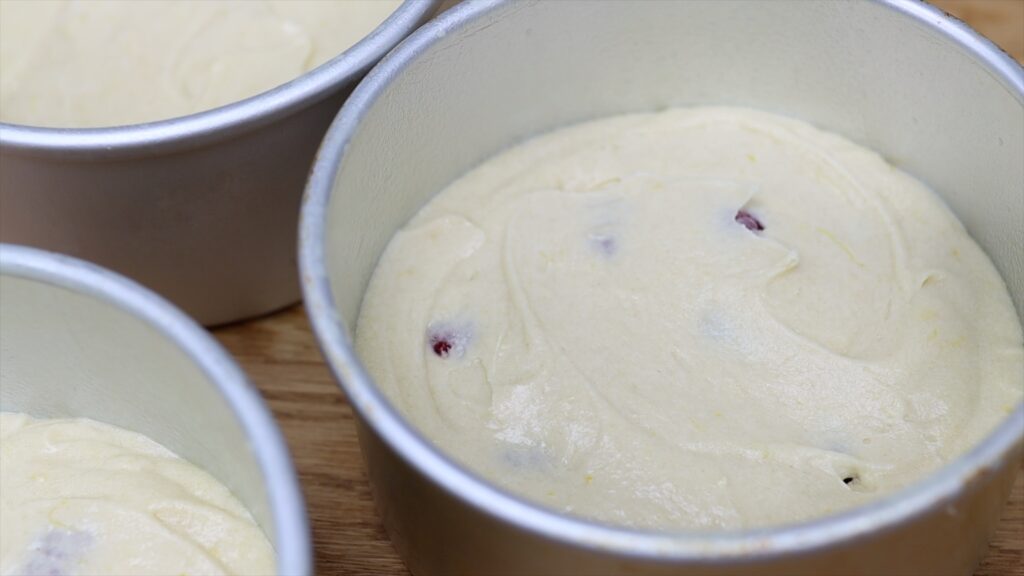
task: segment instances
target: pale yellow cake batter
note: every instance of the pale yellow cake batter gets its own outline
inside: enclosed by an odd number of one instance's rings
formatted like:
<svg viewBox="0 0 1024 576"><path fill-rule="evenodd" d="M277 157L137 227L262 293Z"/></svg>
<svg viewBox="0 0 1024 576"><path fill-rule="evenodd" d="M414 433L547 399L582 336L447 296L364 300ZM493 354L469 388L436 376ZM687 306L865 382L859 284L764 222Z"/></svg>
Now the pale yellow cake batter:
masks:
<svg viewBox="0 0 1024 576"><path fill-rule="evenodd" d="M798 121L745 109L697 108L604 119L543 135L483 163L437 196L392 239L371 281L358 322L357 349L367 368L397 407L432 441L470 469L516 494L568 513L635 527L709 529L754 527L802 520L849 508L916 481L975 444L1014 409L1024 391L1024 347L1019 323L1004 284L989 260L935 194L867 149Z"/></svg>
<svg viewBox="0 0 1024 576"><path fill-rule="evenodd" d="M225 574L270 575L275 573L275 554L264 534L230 491L208 474L143 435L86 419L35 420L24 414L0 413L0 575L38 574L69 576L87 574L152 575L216 575Z"/></svg>
<svg viewBox="0 0 1024 576"><path fill-rule="evenodd" d="M78 128L120 125L159 120L199 112L246 98L288 82L339 54L367 36L399 6L399 0L0 0L0 121L39 126Z"/></svg>

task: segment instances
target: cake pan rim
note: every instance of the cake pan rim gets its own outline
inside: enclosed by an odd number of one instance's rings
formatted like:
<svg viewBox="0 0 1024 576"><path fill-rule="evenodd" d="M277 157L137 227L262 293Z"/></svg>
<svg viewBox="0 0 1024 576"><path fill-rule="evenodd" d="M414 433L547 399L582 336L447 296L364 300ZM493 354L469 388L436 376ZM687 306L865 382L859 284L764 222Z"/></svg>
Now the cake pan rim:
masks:
<svg viewBox="0 0 1024 576"><path fill-rule="evenodd" d="M119 158L170 153L211 144L252 131L307 108L359 78L439 6L442 0L403 0L402 4L372 31L348 49L313 69L272 89L214 108L182 116L148 122L109 127L87 128L40 127L0 121L0 152L35 155L56 155L64 159L77 157L92 158Z"/></svg>

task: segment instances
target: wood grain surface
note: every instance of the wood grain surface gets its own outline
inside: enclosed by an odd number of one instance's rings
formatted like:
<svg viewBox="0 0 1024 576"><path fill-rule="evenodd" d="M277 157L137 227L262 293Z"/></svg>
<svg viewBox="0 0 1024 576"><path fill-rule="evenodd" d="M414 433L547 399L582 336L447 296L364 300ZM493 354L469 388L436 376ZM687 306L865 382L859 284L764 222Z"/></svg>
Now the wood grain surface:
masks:
<svg viewBox="0 0 1024 576"><path fill-rule="evenodd" d="M268 317L216 330L215 335L237 358L269 404L287 437L304 489L313 530L318 574L347 575L404 575L408 573L394 551L376 515L356 437L353 414L324 364L301 305ZM990 38L1018 60L1024 63L1024 0L941 0L934 3ZM1017 480L989 550L975 576L1024 576L1024 473Z"/></svg>

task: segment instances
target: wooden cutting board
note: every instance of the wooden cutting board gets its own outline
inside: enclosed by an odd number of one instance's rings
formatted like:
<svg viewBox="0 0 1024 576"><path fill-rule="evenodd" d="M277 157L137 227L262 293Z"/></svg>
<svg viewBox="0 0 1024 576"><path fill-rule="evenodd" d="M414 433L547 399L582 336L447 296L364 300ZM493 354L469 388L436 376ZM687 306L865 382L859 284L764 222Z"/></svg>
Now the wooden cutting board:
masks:
<svg viewBox="0 0 1024 576"><path fill-rule="evenodd" d="M237 358L269 404L286 436L304 488L313 529L317 574L360 575L407 575L376 515L356 437L353 414L324 364L301 305L279 313L215 331L215 335ZM934 3L989 37L1019 61L1024 62L1024 0L941 0ZM975 576L1024 576L1024 473L1018 477L1012 495L986 557Z"/></svg>

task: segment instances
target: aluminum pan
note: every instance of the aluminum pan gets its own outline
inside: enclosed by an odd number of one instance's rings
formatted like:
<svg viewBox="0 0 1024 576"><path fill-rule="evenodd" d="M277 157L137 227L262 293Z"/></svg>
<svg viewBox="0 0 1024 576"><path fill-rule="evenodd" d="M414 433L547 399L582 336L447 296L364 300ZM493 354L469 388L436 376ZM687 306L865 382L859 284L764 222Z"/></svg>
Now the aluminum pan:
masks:
<svg viewBox="0 0 1024 576"><path fill-rule="evenodd" d="M263 476L273 527L278 573L293 576L308 576L312 574L312 546L303 495L283 437L259 395L238 366L210 334L162 298L131 280L81 260L32 248L0 243L0 275L26 279L61 288L103 302L150 326L170 344L180 349L201 371L232 410L236 426L240 427Z"/></svg>
<svg viewBox="0 0 1024 576"><path fill-rule="evenodd" d="M72 129L36 127L0 122L0 146L26 154L52 154L64 158L125 158L148 154L167 153L217 142L263 126L320 100L360 76L437 9L442 0L405 0L389 17L367 36L348 49L314 69L280 86L239 101L197 113L158 121L117 127Z"/></svg>
<svg viewBox="0 0 1024 576"><path fill-rule="evenodd" d="M751 561L817 551L892 528L923 515L940 503L954 501L971 479L1013 452L1024 436L1024 405L1020 405L983 443L920 483L862 507L841 514L801 524L756 530L707 533L681 532L676 534L615 528L564 516L521 500L490 485L441 454L400 416L378 389L355 354L340 311L333 297L325 254L329 203L336 177L362 121L396 77L454 29L485 29L495 12L517 8L496 0L486 0L457 6L411 36L369 74L346 103L324 141L307 188L300 231L300 264L308 314L330 367L356 410L374 433L418 471L434 481L459 500L519 528L568 545L627 557L700 564L738 557ZM1024 103L1024 76L1019 65L962 23L921 2L910 0L877 0L877 4L948 40L983 65L1018 102Z"/></svg>

